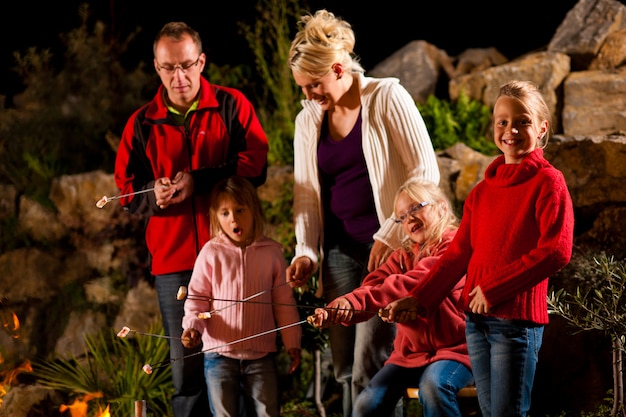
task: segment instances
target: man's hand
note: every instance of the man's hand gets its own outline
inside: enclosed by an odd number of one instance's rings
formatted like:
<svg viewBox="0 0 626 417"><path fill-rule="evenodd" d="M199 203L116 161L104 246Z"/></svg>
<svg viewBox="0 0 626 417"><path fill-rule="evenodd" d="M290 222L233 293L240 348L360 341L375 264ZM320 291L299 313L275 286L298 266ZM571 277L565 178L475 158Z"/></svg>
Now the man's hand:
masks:
<svg viewBox="0 0 626 417"><path fill-rule="evenodd" d="M165 209L170 205L180 203L192 195L194 190L194 184L192 175L186 172L178 172L172 181L166 177L160 178L155 181L155 191L156 203L161 209Z"/></svg>
<svg viewBox="0 0 626 417"><path fill-rule="evenodd" d="M307 283L315 271L315 265L313 261L309 258L305 256L302 256L295 259L292 264L287 267L286 272L286 280L289 284L291 288L301 287Z"/></svg>

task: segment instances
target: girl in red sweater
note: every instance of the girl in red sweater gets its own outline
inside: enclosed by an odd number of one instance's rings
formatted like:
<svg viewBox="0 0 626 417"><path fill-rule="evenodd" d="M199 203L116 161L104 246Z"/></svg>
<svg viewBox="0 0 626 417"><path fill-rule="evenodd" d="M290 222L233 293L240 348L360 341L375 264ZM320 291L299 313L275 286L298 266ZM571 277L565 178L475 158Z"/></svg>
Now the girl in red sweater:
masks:
<svg viewBox="0 0 626 417"><path fill-rule="evenodd" d="M404 323L398 323L393 351L383 367L373 377L357 397L353 407L352 417L377 417L390 415L408 387L418 384L424 417L461 417L456 395L459 390L473 382L465 336L465 314L458 303L465 282L462 278L438 306L433 315ZM324 327L334 324L352 325L369 320L381 320L368 311L377 311L400 297L405 296L426 274L447 249L457 230L458 221L445 194L438 186L428 181L412 178L402 185L395 197L395 221L402 226L405 237L402 247L393 252L384 264L366 276L360 287L332 301L324 308L316 309L314 325ZM410 269L412 276L404 275Z"/></svg>
<svg viewBox="0 0 626 417"><path fill-rule="evenodd" d="M503 154L494 160L486 170L484 178L470 193L465 202L460 228L449 248L426 277L415 286L408 297L393 302L388 306L390 322L401 322L436 311L451 289L465 276L466 282L461 298L462 307L467 311L466 337L482 415L488 417L526 416L530 408L531 393L544 327L548 322L547 301L548 278L568 264L572 253L574 221L572 202L563 175L545 159L543 153L550 131L551 113L540 92L532 82L512 81L501 87L493 112L495 143Z"/></svg>

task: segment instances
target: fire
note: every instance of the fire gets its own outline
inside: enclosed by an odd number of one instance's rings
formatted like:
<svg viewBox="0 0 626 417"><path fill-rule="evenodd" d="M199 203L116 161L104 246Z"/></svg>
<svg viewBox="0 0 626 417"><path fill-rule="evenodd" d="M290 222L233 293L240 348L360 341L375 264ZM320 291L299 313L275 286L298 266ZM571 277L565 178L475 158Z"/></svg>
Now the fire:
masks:
<svg viewBox="0 0 626 417"><path fill-rule="evenodd" d="M4 302L0 299L0 320L2 320L2 325L4 330L13 338L18 338L19 336L20 323L18 318L16 314L12 311L4 308Z"/></svg>
<svg viewBox="0 0 626 417"><path fill-rule="evenodd" d="M107 406L103 411L100 407L99 405L98 409L98 413L96 417L110 417L110 405L107 405Z"/></svg>
<svg viewBox="0 0 626 417"><path fill-rule="evenodd" d="M23 364L15 368L8 371L0 372L0 407L2 406L3 398L6 394L11 385L16 379L18 374L25 372L33 372L32 367L30 361L26 360ZM4 359L0 354L0 364L4 364Z"/></svg>
<svg viewBox="0 0 626 417"><path fill-rule="evenodd" d="M88 402L94 399L103 397L103 395L100 391L95 393L89 393L85 394L82 398L76 398L73 403L74 404L68 405L62 404L59 409L61 413L69 410L71 417L87 417ZM109 405L103 412L99 406L99 412L98 417L110 417L109 410Z"/></svg>

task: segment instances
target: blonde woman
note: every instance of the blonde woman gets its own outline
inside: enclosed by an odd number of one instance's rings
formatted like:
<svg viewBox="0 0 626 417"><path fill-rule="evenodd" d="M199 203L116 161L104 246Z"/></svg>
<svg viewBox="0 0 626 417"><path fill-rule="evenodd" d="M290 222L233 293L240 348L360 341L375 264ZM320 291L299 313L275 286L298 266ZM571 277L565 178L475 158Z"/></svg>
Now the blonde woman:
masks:
<svg viewBox="0 0 626 417"><path fill-rule="evenodd" d="M438 184L440 175L434 150L423 120L414 101L398 79L366 77L354 51L355 35L349 23L326 10L318 10L315 14L302 16L299 29L292 42L288 62L295 81L304 94L303 108L296 118L294 145L294 216L296 239L295 256L287 270L287 281L294 287L304 286L321 264L321 290L327 302L358 287L366 274L382 264L388 255L399 246L400 227L392 220L395 191L410 177L424 178ZM350 417L353 399L383 365L391 350L395 332L392 326L384 326L380 320L372 320L353 327L334 326L330 331L330 343L335 379L343 385L343 415Z"/></svg>

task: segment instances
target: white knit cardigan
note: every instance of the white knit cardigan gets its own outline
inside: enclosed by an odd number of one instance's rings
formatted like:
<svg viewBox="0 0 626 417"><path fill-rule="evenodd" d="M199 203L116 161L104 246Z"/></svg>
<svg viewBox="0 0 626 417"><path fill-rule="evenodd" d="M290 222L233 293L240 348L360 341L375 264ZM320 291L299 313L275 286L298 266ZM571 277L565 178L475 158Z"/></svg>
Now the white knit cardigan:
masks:
<svg viewBox="0 0 626 417"><path fill-rule="evenodd" d="M414 176L423 178L439 184L440 176L436 155L425 124L413 99L397 78L374 78L354 73L355 80L359 83L361 94L362 134L363 151L372 187L380 228L373 237L394 249L401 245L401 229L392 219L395 194L401 185L409 178ZM323 260L323 218L317 156L317 149L323 118L323 110L315 100L302 100L303 108L296 117L294 143L294 219L296 240L295 257L306 256L315 262L316 266Z"/></svg>

